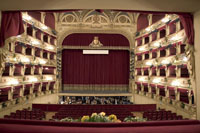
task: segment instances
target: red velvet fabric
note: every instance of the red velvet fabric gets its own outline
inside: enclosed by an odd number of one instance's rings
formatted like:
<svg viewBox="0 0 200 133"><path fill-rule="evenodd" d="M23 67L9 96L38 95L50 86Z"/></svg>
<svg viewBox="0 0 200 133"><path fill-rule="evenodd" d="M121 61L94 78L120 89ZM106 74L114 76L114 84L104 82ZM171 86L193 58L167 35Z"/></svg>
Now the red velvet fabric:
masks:
<svg viewBox="0 0 200 133"><path fill-rule="evenodd" d="M83 55L83 51L81 50L64 50L62 53L62 76L63 84L128 84L129 82L129 52L127 51L123 51L109 50L109 54L107 55Z"/></svg>
<svg viewBox="0 0 200 133"><path fill-rule="evenodd" d="M49 26L50 28L55 29L55 18L53 14L54 13L46 13L45 20L45 25Z"/></svg>
<svg viewBox="0 0 200 133"><path fill-rule="evenodd" d="M165 17L165 14L153 14L152 17L152 24L160 20Z"/></svg>
<svg viewBox="0 0 200 133"><path fill-rule="evenodd" d="M69 105L53 104L32 104L32 108L35 109L39 109L45 111L50 111L55 112L62 108L66 108L83 109L91 109L91 108L95 110L95 109L99 109L106 108L113 109L117 108L115 109L121 108L121 109L125 108L131 111L131 112L142 111L149 111L156 110L156 104L145 104L129 105Z"/></svg>
<svg viewBox="0 0 200 133"><path fill-rule="evenodd" d="M98 33L100 34L94 33L73 33L75 34L71 34L65 38L62 44L62 45L77 46L89 46L89 44L93 41L95 36L98 36L99 37L99 41L104 45L102 46L129 46L129 42L127 38L122 35L118 34L104 34Z"/></svg>
<svg viewBox="0 0 200 133"><path fill-rule="evenodd" d="M148 17L147 19L148 15L149 14L140 14L137 21L137 31L139 31L146 28L149 24L148 21Z"/></svg>
<svg viewBox="0 0 200 133"><path fill-rule="evenodd" d="M194 30L193 19L193 15L189 14L184 14L186 15L179 15L179 17L184 28L188 39L188 43L192 45L194 44Z"/></svg>
<svg viewBox="0 0 200 133"><path fill-rule="evenodd" d="M32 11L28 12L28 14L29 15L39 21L41 21L41 12L37 11Z"/></svg>
<svg viewBox="0 0 200 133"><path fill-rule="evenodd" d="M9 12L3 11L2 14L1 28L0 33L0 47L4 46L4 41L8 38L14 36L16 36L23 33L24 31L23 23L22 18L22 16L20 12L18 11Z"/></svg>
<svg viewBox="0 0 200 133"><path fill-rule="evenodd" d="M0 131L7 133L28 133L26 132L33 133L85 133L127 133L133 133L131 132L138 133L161 133L159 132L166 133L199 133L200 129L200 126L199 121L191 120L181 120L183 121L176 120L172 121L154 122L144 122L122 123L82 123L70 122L72 123L64 122L51 122L47 121L15 120L11 120L1 119L0 122Z"/></svg>

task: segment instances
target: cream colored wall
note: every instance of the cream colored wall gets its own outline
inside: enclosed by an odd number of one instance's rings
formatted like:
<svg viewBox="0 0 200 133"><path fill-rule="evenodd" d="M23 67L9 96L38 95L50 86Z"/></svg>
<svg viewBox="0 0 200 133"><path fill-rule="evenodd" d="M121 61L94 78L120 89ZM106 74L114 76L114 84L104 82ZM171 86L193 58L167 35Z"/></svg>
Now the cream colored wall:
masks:
<svg viewBox="0 0 200 133"><path fill-rule="evenodd" d="M58 94L52 94L50 95L44 96L37 98L32 101L33 105L35 103L48 104L46 103L51 104L57 104L59 100L58 98Z"/></svg>
<svg viewBox="0 0 200 133"><path fill-rule="evenodd" d="M196 119L194 118L193 117L193 116L184 111L177 108L173 106L167 105L159 101L154 100L151 98L144 96L136 94L134 96L134 103L137 104L156 104L157 108L158 110L158 108L167 110L171 110L173 113L177 113L177 115L182 115L183 117L184 118Z"/></svg>
<svg viewBox="0 0 200 133"><path fill-rule="evenodd" d="M197 103L196 101L197 107L197 119L199 119L200 121L200 70L199 72L200 64L200 60L199 62L200 56L200 9L198 12L194 13L194 20L195 36L195 54L194 52L195 56L195 67L196 71L195 69L196 75L196 99Z"/></svg>
<svg viewBox="0 0 200 133"><path fill-rule="evenodd" d="M49 94L51 95L46 95L38 97L32 100L27 101L27 102L11 106L5 109L0 110L0 118L2 118L5 116L3 115L8 115L12 112L16 112L16 110L21 110L25 108L32 107L32 104L35 104L33 103L38 104L57 104L59 100L58 99L58 94Z"/></svg>
<svg viewBox="0 0 200 133"><path fill-rule="evenodd" d="M14 0L0 0L0 9L3 10L50 10L54 10L65 9L63 10L72 9L115 9L132 10L153 11L167 11L186 12L193 12L199 9L200 1L198 0L162 0L162 2L159 1L161 0L58 0Z"/></svg>

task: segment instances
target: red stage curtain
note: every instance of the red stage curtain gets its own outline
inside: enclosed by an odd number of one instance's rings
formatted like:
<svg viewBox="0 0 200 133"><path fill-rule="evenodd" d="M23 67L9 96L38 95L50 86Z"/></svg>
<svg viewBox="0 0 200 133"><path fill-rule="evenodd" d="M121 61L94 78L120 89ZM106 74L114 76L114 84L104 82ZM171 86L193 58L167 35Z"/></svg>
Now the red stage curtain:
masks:
<svg viewBox="0 0 200 133"><path fill-rule="evenodd" d="M148 15L149 14L140 14L137 21L137 31L139 31L146 28L149 24L148 21L148 17L147 19Z"/></svg>
<svg viewBox="0 0 200 133"><path fill-rule="evenodd" d="M128 84L129 82L129 52L127 51L115 51L110 50L108 55L83 55L82 50L64 50L62 54L62 76L63 84Z"/></svg>
<svg viewBox="0 0 200 133"><path fill-rule="evenodd" d="M188 43L193 45L194 43L194 30L193 19L193 15L189 14L185 14L181 15L180 13L179 17L184 28L188 39Z"/></svg>
<svg viewBox="0 0 200 133"><path fill-rule="evenodd" d="M98 33L100 34L90 33L73 33L75 34L71 34L65 38L62 45L79 46L89 46L89 45L93 40L95 36L98 36L101 43L105 46L129 46L129 42L127 38L122 35L118 34L102 34Z"/></svg>
<svg viewBox="0 0 200 133"><path fill-rule="evenodd" d="M50 28L55 29L55 18L53 14L54 13L46 13L45 20L45 25L49 26Z"/></svg>
<svg viewBox="0 0 200 133"><path fill-rule="evenodd" d="M9 12L3 11L2 14L1 28L0 33L0 47L4 46L4 41L8 38L12 36L16 36L23 33L24 31L23 23L22 18L21 12L17 11Z"/></svg>

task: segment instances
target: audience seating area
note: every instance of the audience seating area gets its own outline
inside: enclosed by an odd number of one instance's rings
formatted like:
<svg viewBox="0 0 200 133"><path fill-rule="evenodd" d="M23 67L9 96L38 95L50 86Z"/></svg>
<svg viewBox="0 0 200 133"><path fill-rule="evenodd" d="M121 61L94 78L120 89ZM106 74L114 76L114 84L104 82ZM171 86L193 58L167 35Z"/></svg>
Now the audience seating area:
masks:
<svg viewBox="0 0 200 133"><path fill-rule="evenodd" d="M91 108L90 107L97 110L99 108L112 108L114 110L121 108L122 109L127 109L131 111L129 112L135 112L156 110L156 104L145 104L129 105L71 105L55 104L32 104L32 109L38 109L42 110L46 112L57 112L61 109L64 108L68 108L72 107L80 109L82 108L85 109Z"/></svg>
<svg viewBox="0 0 200 133"><path fill-rule="evenodd" d="M11 119L24 119L39 120L43 120L45 117L45 113L42 111L38 109L35 109L31 111L27 109L22 109L24 110L17 110L16 113L12 113L9 115L5 115L4 118Z"/></svg>
<svg viewBox="0 0 200 133"><path fill-rule="evenodd" d="M91 115L92 113L96 113L105 112L107 116L108 115L114 114L118 117L117 118L123 121L125 117L129 116L133 116L133 115L129 109L125 108L113 108L109 106L104 106L97 108L96 108L92 106L70 106L68 107L64 107L59 110L58 113L55 114L55 116L53 116L53 119L60 119L58 120L65 118L65 117L80 118L82 116L87 115Z"/></svg>
<svg viewBox="0 0 200 133"><path fill-rule="evenodd" d="M148 121L165 120L181 120L184 118L180 115L175 114L177 113L173 113L170 111L161 110L159 111L145 111L143 114L143 118L147 118Z"/></svg>
<svg viewBox="0 0 200 133"><path fill-rule="evenodd" d="M124 120L125 117L130 116L135 116L130 112L139 112L156 110L156 105L154 104L146 104L128 105L75 105L51 104L33 104L32 107L34 109L40 109L46 112L57 112L53 117L53 119L62 119L66 117L79 118L85 115L90 115L93 113L97 113L104 112L107 114L105 115L115 114L119 120Z"/></svg>
<svg viewBox="0 0 200 133"><path fill-rule="evenodd" d="M99 104L105 105L106 104L133 104L132 101L131 103L127 96L108 96L110 97L102 96L63 96L60 101L61 101L61 104L90 104L94 105Z"/></svg>

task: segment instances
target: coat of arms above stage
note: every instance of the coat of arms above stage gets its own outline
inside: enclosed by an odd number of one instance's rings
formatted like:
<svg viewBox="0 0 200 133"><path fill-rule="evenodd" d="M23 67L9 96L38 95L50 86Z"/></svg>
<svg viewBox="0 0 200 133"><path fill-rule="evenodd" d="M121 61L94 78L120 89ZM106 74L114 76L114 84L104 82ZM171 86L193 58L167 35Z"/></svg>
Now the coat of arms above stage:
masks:
<svg viewBox="0 0 200 133"><path fill-rule="evenodd" d="M98 48L103 46L103 44L99 41L99 37L95 36L93 41L90 43L89 47Z"/></svg>

